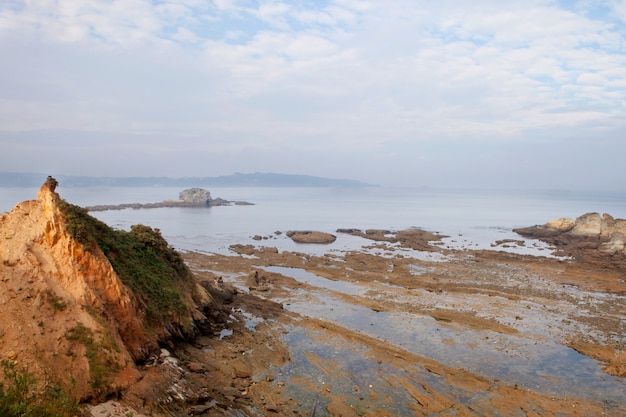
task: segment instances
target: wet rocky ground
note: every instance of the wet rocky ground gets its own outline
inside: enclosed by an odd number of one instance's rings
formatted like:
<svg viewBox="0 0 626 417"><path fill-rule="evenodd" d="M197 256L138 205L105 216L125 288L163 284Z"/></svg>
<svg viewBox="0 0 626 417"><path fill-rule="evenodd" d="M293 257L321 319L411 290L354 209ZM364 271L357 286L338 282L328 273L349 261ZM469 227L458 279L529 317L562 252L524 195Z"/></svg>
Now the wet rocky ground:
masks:
<svg viewBox="0 0 626 417"><path fill-rule="evenodd" d="M172 349L170 363L174 361L181 383L167 395L183 415L225 416L484 416L570 416L626 416L626 272L618 265L568 257L518 255L501 250L508 245L521 245L525 242L494 242L492 250L448 249L436 235L418 230L363 232L352 229L343 231L364 240L361 249L311 254L306 243L300 251L283 251L254 239L231 247L229 253L184 253L187 263L223 307L215 312L213 333Z"/></svg>

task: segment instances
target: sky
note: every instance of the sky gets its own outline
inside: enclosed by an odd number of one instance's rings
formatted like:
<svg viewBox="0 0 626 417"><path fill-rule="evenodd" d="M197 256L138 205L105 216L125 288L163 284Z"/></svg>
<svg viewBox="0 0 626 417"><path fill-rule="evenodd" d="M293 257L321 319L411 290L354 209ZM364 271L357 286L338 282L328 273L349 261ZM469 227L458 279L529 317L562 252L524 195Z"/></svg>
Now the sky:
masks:
<svg viewBox="0 0 626 417"><path fill-rule="evenodd" d="M257 172L270 172L354 179L381 185L451 187L626 190L626 1L468 0L421 1L417 0L0 0L0 171L39 172L52 175L201 177Z"/></svg>

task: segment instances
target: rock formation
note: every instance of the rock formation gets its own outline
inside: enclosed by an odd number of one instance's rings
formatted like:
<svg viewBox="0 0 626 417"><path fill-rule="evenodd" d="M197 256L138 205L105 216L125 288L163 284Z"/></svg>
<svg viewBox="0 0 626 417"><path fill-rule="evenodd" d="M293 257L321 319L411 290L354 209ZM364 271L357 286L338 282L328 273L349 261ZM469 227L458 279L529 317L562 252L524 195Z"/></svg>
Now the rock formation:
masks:
<svg viewBox="0 0 626 417"><path fill-rule="evenodd" d="M285 234L295 242L300 243L330 244L336 240L336 236L328 233L316 231L289 231Z"/></svg>
<svg viewBox="0 0 626 417"><path fill-rule="evenodd" d="M565 253L575 257L582 258L593 256L615 256L619 257L626 256L626 220L615 219L608 214L588 213L575 219L563 218L552 220L543 225L539 225L525 228L515 229L516 234L539 239L553 245Z"/></svg>
<svg viewBox="0 0 626 417"><path fill-rule="evenodd" d="M200 188L192 188L182 191L179 195L179 200L183 202L192 204L201 205L211 205L211 197L210 192L204 189Z"/></svg>
<svg viewBox="0 0 626 417"><path fill-rule="evenodd" d="M8 359L21 366L28 365L29 371L40 380L53 380L77 399L102 398L135 382L139 376L136 363L143 361L159 350L159 344L173 338L193 337L206 320L204 313L211 305L211 295L191 278L191 274L177 254L160 237L159 232L141 225L130 232L116 231L87 215L85 210L63 201L55 191L57 182L50 177L40 189L36 200L19 203L10 213L0 214L0 303L2 307L2 325L0 329L0 358ZM148 285L142 274L141 256L154 256L150 262L163 270L161 276L148 269L146 273L161 280L157 283L168 303L161 303L153 289L140 287ZM176 279L168 282L170 271L177 270ZM132 282L132 274L136 274L140 281Z"/></svg>
<svg viewBox="0 0 626 417"><path fill-rule="evenodd" d="M387 230L375 229L367 229L364 233L362 230L353 228L339 228L336 232L353 235L380 242L398 243L402 246L416 250L425 251L437 251L441 250L436 245L441 243L441 239L446 236L416 228L407 229L395 232Z"/></svg>

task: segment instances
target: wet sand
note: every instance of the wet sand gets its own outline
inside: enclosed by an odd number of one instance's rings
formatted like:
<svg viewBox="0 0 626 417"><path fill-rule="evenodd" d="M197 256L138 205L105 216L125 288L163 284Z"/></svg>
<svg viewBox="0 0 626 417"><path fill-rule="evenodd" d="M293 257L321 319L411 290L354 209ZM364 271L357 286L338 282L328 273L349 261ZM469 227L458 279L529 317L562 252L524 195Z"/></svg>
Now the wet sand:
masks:
<svg viewBox="0 0 626 417"><path fill-rule="evenodd" d="M213 288L214 297L223 304L221 313L216 313L214 334L201 337L192 344L179 346L175 353L194 384L207 388L206 400L193 415L258 415L323 416L439 416L526 415L559 416L626 416L626 271L568 258L519 255L500 251L500 246L516 242L495 242L493 250L451 250L443 247L432 233L413 230L394 233L355 234L363 238L363 249L315 255L301 251L281 251L253 240L231 247L231 254L187 253L183 255L197 278Z"/></svg>

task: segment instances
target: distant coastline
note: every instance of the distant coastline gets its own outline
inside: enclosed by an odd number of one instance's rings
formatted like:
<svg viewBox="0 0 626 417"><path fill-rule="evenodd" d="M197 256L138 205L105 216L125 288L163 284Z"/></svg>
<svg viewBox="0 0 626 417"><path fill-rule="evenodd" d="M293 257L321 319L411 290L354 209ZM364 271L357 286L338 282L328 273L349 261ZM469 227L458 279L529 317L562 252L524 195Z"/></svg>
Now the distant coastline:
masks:
<svg viewBox="0 0 626 417"><path fill-rule="evenodd" d="M93 187L100 186L123 187L190 187L194 186L213 187L346 187L350 188L369 187L378 187L376 185L349 179L335 179L304 175L269 173L236 173L231 175L211 177L185 177L181 178L161 177L107 177L54 175L64 187ZM38 187L48 174L32 173L0 172L0 187Z"/></svg>

